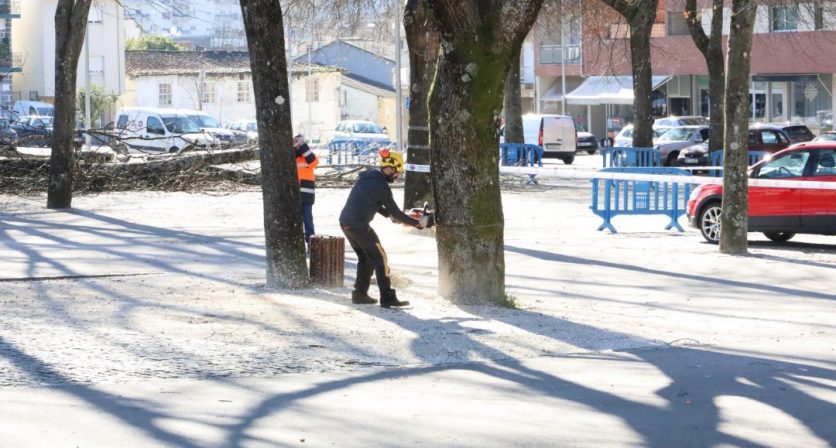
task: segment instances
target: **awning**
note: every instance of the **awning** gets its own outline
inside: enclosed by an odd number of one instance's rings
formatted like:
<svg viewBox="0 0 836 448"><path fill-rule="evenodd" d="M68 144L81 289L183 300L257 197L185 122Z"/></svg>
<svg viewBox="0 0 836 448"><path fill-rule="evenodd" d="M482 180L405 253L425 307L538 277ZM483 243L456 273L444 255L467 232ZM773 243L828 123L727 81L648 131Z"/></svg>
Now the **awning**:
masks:
<svg viewBox="0 0 836 448"><path fill-rule="evenodd" d="M572 104L589 105L612 104L633 104L634 97L633 92L633 84L632 76L589 76L581 85L566 96L567 103ZM654 90L663 85L672 78L669 76L652 76L652 89Z"/></svg>

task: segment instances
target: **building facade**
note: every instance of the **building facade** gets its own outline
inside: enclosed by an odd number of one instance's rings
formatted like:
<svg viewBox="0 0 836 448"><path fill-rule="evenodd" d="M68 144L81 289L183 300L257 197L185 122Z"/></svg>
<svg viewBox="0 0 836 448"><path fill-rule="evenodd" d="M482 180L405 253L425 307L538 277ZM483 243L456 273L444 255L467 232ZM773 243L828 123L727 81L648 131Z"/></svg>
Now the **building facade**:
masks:
<svg viewBox="0 0 836 448"><path fill-rule="evenodd" d="M55 29L54 20L58 0L26 0L20 3L20 17L12 30L13 52L19 53L21 62L21 70L13 75L13 95L17 99L53 102L55 91L55 32L48 32ZM78 64L77 87L82 90L86 84L101 86L106 93L116 96L121 95L125 88L124 31L123 8L118 0L94 0L88 17L87 34Z"/></svg>
<svg viewBox="0 0 836 448"><path fill-rule="evenodd" d="M752 122L792 121L807 124L815 133L832 128L832 112L836 106L832 89L836 84L836 58L832 57L836 43L836 2L794 3L765 2L758 6L752 47L751 82ZM549 26L539 25L535 38L537 48L538 105L543 112L566 113L575 117L582 127L589 127L596 136L603 136L607 128L616 130L632 121L632 100L619 100L613 93L613 83L632 93L629 41L629 29L615 12L601 5L591 7L576 5L573 13L564 15L562 19L542 18ZM707 66L702 55L694 45L683 17L684 0L659 1L651 42L654 81L653 110L655 115L709 115ZM708 33L711 20L710 2L700 0L703 29ZM729 11L726 7L724 13L724 46L728 37ZM564 90L561 71L566 73ZM600 95L589 95L597 87Z"/></svg>
<svg viewBox="0 0 836 448"><path fill-rule="evenodd" d="M134 21L142 34L167 36L190 49L209 49L246 50L247 46L239 0L125 0L126 15Z"/></svg>
<svg viewBox="0 0 836 448"><path fill-rule="evenodd" d="M13 52L12 33L12 29L15 27L21 16L19 0L0 0L0 115L7 116L12 104L17 98L13 95L12 80L13 73L22 71L20 53Z"/></svg>

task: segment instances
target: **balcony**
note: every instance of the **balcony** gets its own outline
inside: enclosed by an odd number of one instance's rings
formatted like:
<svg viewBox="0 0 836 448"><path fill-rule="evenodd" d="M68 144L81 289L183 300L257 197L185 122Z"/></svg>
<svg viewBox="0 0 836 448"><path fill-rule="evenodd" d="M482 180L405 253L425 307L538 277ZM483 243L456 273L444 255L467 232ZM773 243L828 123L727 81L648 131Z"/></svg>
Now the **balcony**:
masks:
<svg viewBox="0 0 836 448"><path fill-rule="evenodd" d="M4 46L0 45L0 73L22 72L23 58L22 53L17 52L13 53L3 52L2 50Z"/></svg>
<svg viewBox="0 0 836 448"><path fill-rule="evenodd" d="M0 18L20 18L20 0L0 0Z"/></svg>
<svg viewBox="0 0 836 448"><path fill-rule="evenodd" d="M577 44L561 46L562 45L544 45L540 45L540 53L539 64L560 64L564 62L563 56L565 51L565 64L581 64L581 45Z"/></svg>

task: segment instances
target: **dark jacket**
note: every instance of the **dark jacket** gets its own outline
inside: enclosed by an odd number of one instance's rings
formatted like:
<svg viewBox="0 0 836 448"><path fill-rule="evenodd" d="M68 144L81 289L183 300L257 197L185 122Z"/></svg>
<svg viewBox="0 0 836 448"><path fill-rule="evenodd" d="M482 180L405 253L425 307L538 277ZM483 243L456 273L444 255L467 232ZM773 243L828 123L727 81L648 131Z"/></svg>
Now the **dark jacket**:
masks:
<svg viewBox="0 0 836 448"><path fill-rule="evenodd" d="M384 174L378 169L371 168L361 173L348 198L339 218L340 226L358 229L367 228L377 212L386 217L390 217L399 222L414 226L418 226L418 221L405 214L395 203L391 189Z"/></svg>

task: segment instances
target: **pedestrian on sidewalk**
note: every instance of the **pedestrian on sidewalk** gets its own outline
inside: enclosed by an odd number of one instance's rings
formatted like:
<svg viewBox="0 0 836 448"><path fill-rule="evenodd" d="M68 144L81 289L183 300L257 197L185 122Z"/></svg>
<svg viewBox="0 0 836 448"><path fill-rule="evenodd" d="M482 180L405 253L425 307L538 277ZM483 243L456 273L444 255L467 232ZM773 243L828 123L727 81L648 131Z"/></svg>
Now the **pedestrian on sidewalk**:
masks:
<svg viewBox="0 0 836 448"><path fill-rule="evenodd" d="M315 234L312 209L315 201L315 175L314 171L319 162L318 158L309 147L301 133L294 137L294 149L296 157L297 172L300 186L300 201L302 213L304 230L304 237L308 254L310 252L310 237Z"/></svg>
<svg viewBox="0 0 836 448"><path fill-rule="evenodd" d="M397 179L404 170L402 155L384 148L380 152L379 168L370 168L361 173L348 198L339 218L340 225L348 241L358 258L356 279L352 293L352 302L356 304L374 304L378 301L368 296L372 273L376 275L377 282L380 293L380 306L384 308L407 306L410 302L397 300L396 291L391 287L390 272L386 255L378 237L369 224L377 213L401 223L422 229L432 225L430 217L426 215L417 220L409 216L400 209L395 202L389 185Z"/></svg>

